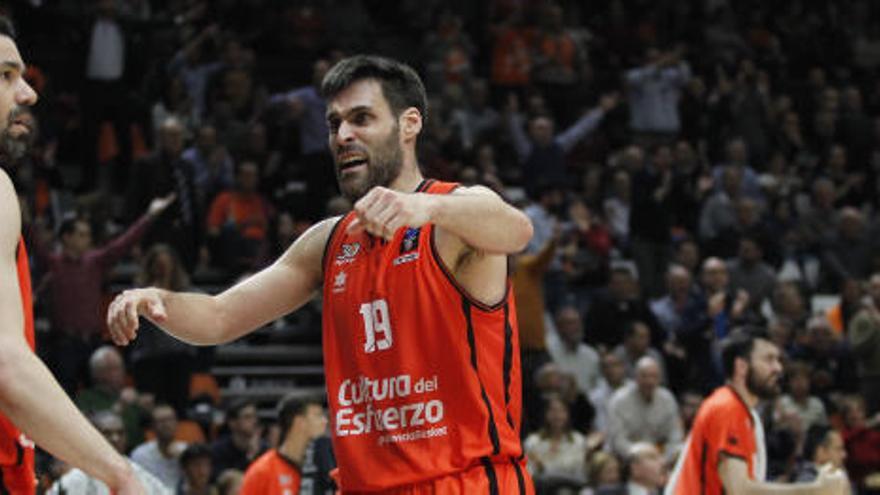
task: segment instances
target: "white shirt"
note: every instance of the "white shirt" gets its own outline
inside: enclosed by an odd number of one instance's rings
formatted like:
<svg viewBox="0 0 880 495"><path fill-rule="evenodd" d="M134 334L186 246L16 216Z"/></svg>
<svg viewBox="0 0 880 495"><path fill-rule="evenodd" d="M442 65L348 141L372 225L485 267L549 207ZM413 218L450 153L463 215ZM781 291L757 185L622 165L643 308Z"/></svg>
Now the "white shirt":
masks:
<svg viewBox="0 0 880 495"><path fill-rule="evenodd" d="M527 437L524 443L524 449L528 459L528 469L533 475L556 476L585 480L585 458L587 446L584 435L576 431L572 430L569 437L565 438L555 445L550 439L544 438L538 433L533 433ZM537 469L538 461L542 465L542 470Z"/></svg>
<svg viewBox="0 0 880 495"><path fill-rule="evenodd" d="M117 23L107 19L97 19L93 26L86 73L89 80L115 81L122 77L124 66L124 39Z"/></svg>
<svg viewBox="0 0 880 495"><path fill-rule="evenodd" d="M547 349L552 359L564 372L572 374L575 378L578 389L587 397L597 385L601 376L600 371L600 357L594 349L583 343L579 343L574 350L570 349L555 332L547 332L545 337Z"/></svg>
<svg viewBox="0 0 880 495"><path fill-rule="evenodd" d="M177 441L173 442L170 448L172 456L166 458L160 450L156 440L143 443L132 451L131 457L133 461L141 466L165 484L167 488L175 489L179 483L183 474L179 462L179 456L186 447L186 443Z"/></svg>

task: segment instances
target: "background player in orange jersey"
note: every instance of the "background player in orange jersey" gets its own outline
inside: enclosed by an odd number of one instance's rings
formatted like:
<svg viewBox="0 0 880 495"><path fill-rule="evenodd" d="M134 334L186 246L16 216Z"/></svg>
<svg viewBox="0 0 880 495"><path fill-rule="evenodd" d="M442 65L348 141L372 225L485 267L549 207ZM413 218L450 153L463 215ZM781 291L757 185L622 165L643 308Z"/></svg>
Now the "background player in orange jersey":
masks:
<svg viewBox="0 0 880 495"><path fill-rule="evenodd" d="M300 491L303 475L303 466L306 459L306 451L309 443L324 434L327 428L327 418L322 403L312 400L302 400L292 396L286 396L279 405L278 419L281 430L281 437L279 446L264 453L250 466L245 473L241 491L242 495L297 495Z"/></svg>
<svg viewBox="0 0 880 495"><path fill-rule="evenodd" d="M844 473L830 465L822 468L816 481L809 483L783 484L765 482L767 461L761 420L755 409L760 400L772 398L779 394L782 371L779 348L761 331L756 329L739 329L730 335L723 345L722 356L728 383L715 390L703 403L698 411L689 437L666 487L665 495L705 494L709 495L734 494L791 494L808 495L849 493L848 481Z"/></svg>
<svg viewBox="0 0 880 495"><path fill-rule="evenodd" d="M325 77L321 90L327 101L329 143L340 188L356 205L349 215L323 220L301 236L273 265L219 295L174 293L154 288L126 291L115 299L108 311L108 323L115 341L123 345L135 338L140 314L175 336L193 344L219 344L235 339L302 306L323 288L324 358L340 483L343 493L533 493L524 465L519 432L521 413L519 348L514 303L507 275L507 255L524 249L533 232L528 218L485 187L463 187L424 179L417 163L416 142L428 112L424 87L415 71L403 64L383 57L357 56L340 61Z"/></svg>
<svg viewBox="0 0 880 495"><path fill-rule="evenodd" d="M102 480L121 494L142 493L130 466L79 412L43 364L33 352L34 342L30 279L27 257L21 237L21 214L17 195L7 172L3 170L0 174L0 412L0 493L31 494L35 493L34 445L25 434L50 453ZM0 15L0 145L0 162L6 166L24 155L33 139L34 121L27 108L37 102L37 95L23 77L25 66L15 42L13 29L9 20Z"/></svg>

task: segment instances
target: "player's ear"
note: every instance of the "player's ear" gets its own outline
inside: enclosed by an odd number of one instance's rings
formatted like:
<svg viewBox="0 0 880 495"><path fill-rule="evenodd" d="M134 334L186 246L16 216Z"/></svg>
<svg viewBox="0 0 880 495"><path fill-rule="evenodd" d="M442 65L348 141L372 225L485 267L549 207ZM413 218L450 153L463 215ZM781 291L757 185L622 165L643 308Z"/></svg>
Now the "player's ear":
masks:
<svg viewBox="0 0 880 495"><path fill-rule="evenodd" d="M740 357L736 357L734 361L734 371L733 376L747 376L748 372L749 362L744 358Z"/></svg>
<svg viewBox="0 0 880 495"><path fill-rule="evenodd" d="M403 111L399 119L400 127L404 141L407 141L415 139L421 131L423 122L421 113L414 107L410 107Z"/></svg>

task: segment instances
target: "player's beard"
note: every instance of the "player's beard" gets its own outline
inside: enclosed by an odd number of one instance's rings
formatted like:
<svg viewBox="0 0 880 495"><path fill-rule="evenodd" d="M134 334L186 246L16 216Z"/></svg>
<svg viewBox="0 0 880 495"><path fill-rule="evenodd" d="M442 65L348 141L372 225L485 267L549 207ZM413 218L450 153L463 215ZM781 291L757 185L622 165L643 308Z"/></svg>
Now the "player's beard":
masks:
<svg viewBox="0 0 880 495"><path fill-rule="evenodd" d="M31 128L26 131L16 135L12 133L14 122L21 114L30 111L25 107L15 105L9 113L5 127L0 132L0 160L5 165L11 165L17 162L27 154L31 147L35 139L36 128L35 130L36 120L32 117L30 118Z"/></svg>
<svg viewBox="0 0 880 495"><path fill-rule="evenodd" d="M781 391L779 381L778 375L775 381L772 380L773 375L769 375L764 377L759 376L754 367L749 364L746 380L746 386L749 391L760 399L765 400L775 398Z"/></svg>
<svg viewBox="0 0 880 495"><path fill-rule="evenodd" d="M353 203L362 197L374 187L379 186L388 187L398 176L402 167L403 157L402 149L399 142L399 126L395 123L388 136L373 149L367 152L366 175L343 177L339 164L335 162L335 171L342 194ZM339 152L337 156L343 154Z"/></svg>

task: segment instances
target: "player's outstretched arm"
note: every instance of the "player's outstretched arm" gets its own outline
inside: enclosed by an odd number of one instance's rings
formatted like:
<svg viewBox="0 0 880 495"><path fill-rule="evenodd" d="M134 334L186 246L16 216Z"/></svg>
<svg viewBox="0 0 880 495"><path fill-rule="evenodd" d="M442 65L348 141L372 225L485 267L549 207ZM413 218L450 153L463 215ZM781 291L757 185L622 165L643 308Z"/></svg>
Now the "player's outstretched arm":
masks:
<svg viewBox="0 0 880 495"><path fill-rule="evenodd" d="M80 413L44 365L29 348L24 335L24 316L15 259L21 226L20 213L15 192L7 175L0 172L0 410L23 432L51 454L103 481L121 495L143 493L128 463Z"/></svg>
<svg viewBox="0 0 880 495"><path fill-rule="evenodd" d="M840 470L836 470L829 467L823 467L817 480L809 483L782 484L751 480L748 475L748 468L746 462L738 458L723 455L718 467L720 477L724 486L725 493L733 495L775 495L779 494L818 495L850 495L849 485L846 475Z"/></svg>
<svg viewBox="0 0 880 495"><path fill-rule="evenodd" d="M155 288L136 289L123 292L111 304L108 310L107 321L113 341L123 346L136 337L139 316L145 317L170 334L181 340L198 345L215 345L232 341L300 307L310 299L321 284L323 251L333 226L339 218L332 218L320 222L305 233L272 265L218 295L173 292Z"/></svg>

